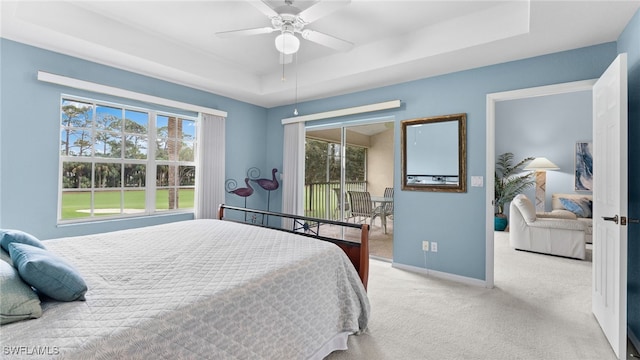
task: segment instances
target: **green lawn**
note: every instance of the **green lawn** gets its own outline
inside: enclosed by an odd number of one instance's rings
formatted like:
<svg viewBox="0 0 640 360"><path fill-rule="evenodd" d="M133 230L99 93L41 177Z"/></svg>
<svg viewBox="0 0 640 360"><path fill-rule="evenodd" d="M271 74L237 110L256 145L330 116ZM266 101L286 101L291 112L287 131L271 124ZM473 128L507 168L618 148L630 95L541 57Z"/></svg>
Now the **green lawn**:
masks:
<svg viewBox="0 0 640 360"><path fill-rule="evenodd" d="M85 218L90 216L89 210L91 206L91 192L64 192L62 199L62 219L67 220L79 218ZM120 191L103 191L95 193L95 216L105 216L118 214L120 207ZM305 214L308 216L324 218L327 213L325 209L326 204L325 200L325 196L335 196L333 193L327 194L325 188L316 189L314 196L315 200L312 202L314 209L308 209L310 192L305 191ZM142 213L145 209L145 192L141 190L124 191L124 208L128 211L133 211L138 210ZM194 189L181 189L179 193L179 208L185 209L194 207ZM169 209L168 194L168 190L160 190L156 192L156 208L161 211ZM335 203L335 199L331 198L329 217L334 216ZM99 210L104 210L106 209L117 209L112 212L99 213Z"/></svg>
<svg viewBox="0 0 640 360"><path fill-rule="evenodd" d="M62 220L89 217L90 215L89 210L91 206L91 192L64 192L62 198ZM102 216L118 214L121 206L121 198L120 191L103 191L95 193L94 208L96 211L95 216ZM126 212L143 212L145 209L145 192L141 190L124 191L124 207ZM194 204L194 189L179 189L179 209L193 208ZM156 193L156 206L157 210L169 210L168 190L158 190ZM98 209L104 211L106 209L117 209L112 212L99 213Z"/></svg>

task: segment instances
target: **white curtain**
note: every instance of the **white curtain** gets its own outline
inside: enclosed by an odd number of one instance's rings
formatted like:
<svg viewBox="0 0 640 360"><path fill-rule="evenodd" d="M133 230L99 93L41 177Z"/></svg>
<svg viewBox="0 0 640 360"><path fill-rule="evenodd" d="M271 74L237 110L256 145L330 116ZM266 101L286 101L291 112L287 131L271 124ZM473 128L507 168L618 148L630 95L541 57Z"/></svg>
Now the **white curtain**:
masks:
<svg viewBox="0 0 640 360"><path fill-rule="evenodd" d="M195 218L199 219L216 218L219 204L225 203L225 118L218 116L202 113L198 134L198 162L195 197Z"/></svg>
<svg viewBox="0 0 640 360"><path fill-rule="evenodd" d="M282 201L282 212L297 215L304 215L303 201L304 189L305 127L305 122L285 124L284 131L283 162ZM290 222L285 222L283 218L283 227L291 228Z"/></svg>

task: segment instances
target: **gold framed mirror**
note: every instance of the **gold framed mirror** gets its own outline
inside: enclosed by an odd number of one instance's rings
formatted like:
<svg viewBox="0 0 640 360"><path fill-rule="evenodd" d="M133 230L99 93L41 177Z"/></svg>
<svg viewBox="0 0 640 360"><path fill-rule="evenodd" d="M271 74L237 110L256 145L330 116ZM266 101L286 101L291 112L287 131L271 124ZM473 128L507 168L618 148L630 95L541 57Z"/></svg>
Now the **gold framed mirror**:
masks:
<svg viewBox="0 0 640 360"><path fill-rule="evenodd" d="M407 120L401 121L402 190L407 190L441 192L466 192L466 113Z"/></svg>

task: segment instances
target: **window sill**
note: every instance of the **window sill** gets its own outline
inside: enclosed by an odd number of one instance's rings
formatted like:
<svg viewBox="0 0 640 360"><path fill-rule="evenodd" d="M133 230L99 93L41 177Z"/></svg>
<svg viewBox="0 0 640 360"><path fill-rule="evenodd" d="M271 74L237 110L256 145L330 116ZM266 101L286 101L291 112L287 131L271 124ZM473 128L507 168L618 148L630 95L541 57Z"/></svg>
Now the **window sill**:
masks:
<svg viewBox="0 0 640 360"><path fill-rule="evenodd" d="M113 217L106 219L94 218L78 220L68 220L58 221L56 226L59 228L93 225L98 224L107 224L131 222L145 222L150 221L156 223L163 219L173 218L192 219L196 216L192 208L190 210L167 213L155 213L151 215L144 215L140 216L138 215L117 217ZM171 221L176 221L178 220L171 219Z"/></svg>

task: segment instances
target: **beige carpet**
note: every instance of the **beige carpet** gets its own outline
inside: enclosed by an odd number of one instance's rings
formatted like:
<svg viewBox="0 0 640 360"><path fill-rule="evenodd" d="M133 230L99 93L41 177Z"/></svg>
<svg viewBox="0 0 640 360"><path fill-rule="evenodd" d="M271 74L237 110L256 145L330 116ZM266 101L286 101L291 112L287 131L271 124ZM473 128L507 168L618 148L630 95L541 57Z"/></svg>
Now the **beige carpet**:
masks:
<svg viewBox="0 0 640 360"><path fill-rule="evenodd" d="M376 219L370 231L369 240L369 248L371 256L391 260L393 257L393 221L390 219L387 220L387 230L386 235L381 225L379 219Z"/></svg>
<svg viewBox="0 0 640 360"><path fill-rule="evenodd" d="M495 289L490 289L462 284L392 268L389 262L372 260L369 279L369 296L372 308L372 315L367 333L349 338L349 350L332 353L327 359L528 359L579 360L592 359L603 360L616 358L591 312L591 262L517 251L508 247L508 233L497 233L495 244Z"/></svg>

